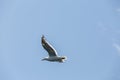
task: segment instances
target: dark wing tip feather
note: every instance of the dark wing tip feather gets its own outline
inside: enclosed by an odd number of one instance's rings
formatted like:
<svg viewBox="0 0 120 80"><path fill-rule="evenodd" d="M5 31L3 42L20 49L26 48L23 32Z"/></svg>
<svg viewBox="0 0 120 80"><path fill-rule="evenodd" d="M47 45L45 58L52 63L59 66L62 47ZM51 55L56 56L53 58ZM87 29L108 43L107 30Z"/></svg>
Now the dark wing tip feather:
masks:
<svg viewBox="0 0 120 80"><path fill-rule="evenodd" d="M43 38L45 38L43 34L42 37Z"/></svg>

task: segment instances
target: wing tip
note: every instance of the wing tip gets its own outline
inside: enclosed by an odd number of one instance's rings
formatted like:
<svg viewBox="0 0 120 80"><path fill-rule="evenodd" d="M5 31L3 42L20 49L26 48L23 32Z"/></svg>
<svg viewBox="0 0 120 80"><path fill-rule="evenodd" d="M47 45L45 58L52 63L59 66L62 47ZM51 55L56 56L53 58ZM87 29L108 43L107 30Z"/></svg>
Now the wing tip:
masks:
<svg viewBox="0 0 120 80"><path fill-rule="evenodd" d="M44 35L42 35L41 40L42 46L45 41L44 38L45 38Z"/></svg>
<svg viewBox="0 0 120 80"><path fill-rule="evenodd" d="M43 36L42 34L42 38L45 38L44 34Z"/></svg>

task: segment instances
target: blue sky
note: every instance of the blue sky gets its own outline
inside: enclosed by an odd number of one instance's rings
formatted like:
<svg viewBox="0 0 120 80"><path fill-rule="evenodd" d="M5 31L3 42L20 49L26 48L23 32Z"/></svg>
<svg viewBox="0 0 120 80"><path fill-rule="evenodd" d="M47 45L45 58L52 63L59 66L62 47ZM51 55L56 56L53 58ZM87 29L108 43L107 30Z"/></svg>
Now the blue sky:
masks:
<svg viewBox="0 0 120 80"><path fill-rule="evenodd" d="M120 80L120 22L120 1L118 0L79 0L1 0L0 3L0 61L0 80L57 80L113 80ZM59 55L66 56L68 58L66 62L61 64L62 63L53 63L45 61L41 61L41 59L47 56L47 52L41 47L40 38L44 34L48 41L54 46L57 51Z"/></svg>

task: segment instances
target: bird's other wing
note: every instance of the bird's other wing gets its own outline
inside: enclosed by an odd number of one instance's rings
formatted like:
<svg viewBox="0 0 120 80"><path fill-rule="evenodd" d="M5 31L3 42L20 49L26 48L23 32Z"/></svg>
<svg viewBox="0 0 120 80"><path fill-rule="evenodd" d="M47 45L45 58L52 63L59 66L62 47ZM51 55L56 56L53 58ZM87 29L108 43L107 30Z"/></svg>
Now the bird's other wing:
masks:
<svg viewBox="0 0 120 80"><path fill-rule="evenodd" d="M45 39L44 34L41 38L41 42L44 49L48 52L50 57L53 56L57 56L57 52L56 51Z"/></svg>

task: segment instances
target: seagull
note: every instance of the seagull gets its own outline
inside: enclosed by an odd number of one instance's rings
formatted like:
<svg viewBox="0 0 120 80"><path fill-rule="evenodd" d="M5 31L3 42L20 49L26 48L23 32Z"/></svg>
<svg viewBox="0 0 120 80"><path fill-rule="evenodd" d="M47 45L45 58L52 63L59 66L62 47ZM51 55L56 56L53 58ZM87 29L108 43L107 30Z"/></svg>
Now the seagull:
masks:
<svg viewBox="0 0 120 80"><path fill-rule="evenodd" d="M56 51L46 40L43 34L41 38L41 43L43 47L48 53L49 56L42 59L42 61L47 60L45 61L56 62L61 62L61 63L65 61L66 59L66 57L64 56L58 56L57 52Z"/></svg>

